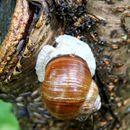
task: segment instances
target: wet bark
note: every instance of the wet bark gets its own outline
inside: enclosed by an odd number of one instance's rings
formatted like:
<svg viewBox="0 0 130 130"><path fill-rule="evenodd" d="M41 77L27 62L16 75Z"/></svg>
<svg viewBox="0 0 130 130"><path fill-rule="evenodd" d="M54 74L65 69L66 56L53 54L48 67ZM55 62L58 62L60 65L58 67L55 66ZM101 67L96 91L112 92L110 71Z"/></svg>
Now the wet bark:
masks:
<svg viewBox="0 0 130 130"><path fill-rule="evenodd" d="M43 38L39 39L37 39L39 28L35 28L33 33L29 36L33 43L37 42L40 43L38 47L28 59L28 57L24 58L21 62L22 68L22 73L15 77L11 82L7 83L1 83L1 94L9 93L8 95L0 96L3 98L14 103L16 114L19 118L22 128L26 129L35 129L34 126L38 129L43 128L52 130L53 129L63 129L68 130L74 129L78 130L81 129L83 130L88 129L101 130L105 129L110 130L126 130L130 129L130 93L130 58L129 60L130 52L130 20L129 16L125 17L126 13L130 12L130 4L129 0L120 1L118 0L108 1L94 0L90 0L87 5L88 13L92 14L98 17L102 21L96 27L99 37L98 41L91 41L90 47L91 46L95 55L97 64L97 69L96 76L94 77L99 86L100 94L102 98L102 106L101 110L93 115L93 119L89 118L86 122L79 122L75 121L63 122L57 120L53 118L44 110L40 113L37 109L36 105L32 106L39 95L36 95L33 91L38 89L39 83L36 76L34 67L35 65L37 55L40 49L43 45L40 41L42 39L45 41L44 45L50 43L54 43L54 38L57 34L55 33L57 32L56 28L51 28L48 32L53 32L47 40ZM4 40L4 37L7 32L11 14L13 11L15 5L15 1L9 0L0 0L0 10L2 15L0 15L0 41ZM25 111L27 108L27 113L25 117L21 117L18 111ZM16 97L24 97L23 101L15 100ZM20 103L26 105L22 108L16 103ZM39 123L38 118L42 119L42 123ZM36 112L41 114L42 116L36 115ZM28 122L25 128L24 127L26 121ZM28 95L26 96L21 96L22 94ZM4 15L6 11L9 12ZM61 30L57 33L60 34ZM71 6L70 2L68 6ZM51 25L54 25L53 21ZM43 37L43 34L39 34ZM7 8L4 10L5 7L9 7ZM58 4L58 0L56 4ZM74 1L71 3L75 3ZM60 28L59 26L56 27Z"/></svg>

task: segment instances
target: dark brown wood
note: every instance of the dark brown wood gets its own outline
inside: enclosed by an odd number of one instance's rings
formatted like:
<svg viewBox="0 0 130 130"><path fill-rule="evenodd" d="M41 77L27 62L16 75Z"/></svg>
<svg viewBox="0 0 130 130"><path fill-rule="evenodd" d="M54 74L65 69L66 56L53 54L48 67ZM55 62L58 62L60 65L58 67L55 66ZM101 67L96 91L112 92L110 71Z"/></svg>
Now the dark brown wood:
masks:
<svg viewBox="0 0 130 130"><path fill-rule="evenodd" d="M9 92L17 94L24 90L26 91L31 89L34 87L32 81L34 81L34 85L37 81L37 78L35 72L35 64L37 56L38 53L41 47L42 46L46 44L51 43L53 44L53 39L54 37L59 31L60 24L58 25L54 15L50 17L53 19L50 23L46 24L48 20L47 17L47 13L43 8L38 6L39 10L39 14L36 19L35 17L33 21L28 21L31 23L24 23L28 16L28 11L26 10L30 9L35 10L35 5L31 7L29 1L25 0L24 1L18 0L16 0L16 4L15 9L13 16L11 20L10 28L7 35L2 44L3 44L0 48L1 48L0 71L1 69L0 84L0 90L4 92ZM31 28L28 30L30 31L25 40L27 40L27 43L24 43L22 49L19 53L18 51L19 50L21 45L15 45L16 43L21 44L20 39L21 41L21 35L25 34L26 33L24 29L25 29L23 25L22 27L21 25L18 20L19 20L26 25L30 24ZM16 29L16 30L20 29L20 26L23 28L15 35L13 31ZM12 42L12 38L13 40L16 35L18 39L17 39ZM20 8L24 4L25 6L25 2L26 4L25 8ZM14 28L16 25L19 25L18 29ZM24 14L22 10L21 14L20 12L22 9L24 10ZM25 86L26 82L28 87L25 87L26 85ZM39 4L40 6L41 4L42 0ZM16 61L15 63L11 61ZM4 75L8 75L7 77ZM27 77L24 75L28 75ZM5 53L2 52L5 51ZM9 63L9 64L6 63L10 62ZM22 88L24 87L25 89Z"/></svg>
<svg viewBox="0 0 130 130"><path fill-rule="evenodd" d="M3 1L5 0L0 0L0 42L1 44L8 30L9 25L10 23L10 19L12 14L14 10L15 4L15 0L7 0Z"/></svg>

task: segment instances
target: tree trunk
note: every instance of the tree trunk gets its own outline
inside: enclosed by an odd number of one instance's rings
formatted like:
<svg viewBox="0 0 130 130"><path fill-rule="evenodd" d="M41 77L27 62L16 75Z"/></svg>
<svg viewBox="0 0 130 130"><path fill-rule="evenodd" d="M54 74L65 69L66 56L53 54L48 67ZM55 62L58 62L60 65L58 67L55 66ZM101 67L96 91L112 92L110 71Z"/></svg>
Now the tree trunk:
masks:
<svg viewBox="0 0 130 130"><path fill-rule="evenodd" d="M0 21L0 44L4 38L4 37L7 32L9 24L10 18L15 6L15 0L10 1L12 0L5 0L7 1L0 0L0 13L1 11L0 19L1 23ZM5 8L6 6L6 10ZM6 14L8 15L5 15Z"/></svg>
<svg viewBox="0 0 130 130"><path fill-rule="evenodd" d="M13 30L7 28L12 14L12 19L15 19L14 15L16 11L20 9L18 2L22 2L20 0L16 0L16 5L15 4L15 0L0 0L0 38L1 43L2 41L2 46L0 46L0 56L4 58L0 62L1 63L0 68L0 98L13 103L14 105L14 111L18 118L22 129L27 130L41 130L46 129L51 130L55 129L60 130L62 129L67 130L71 130L73 129L78 130L82 129L83 130L88 129L101 130L105 129L110 130L126 130L130 129L130 95L130 62L129 58L130 54L130 4L129 0L120 1L118 0L107 1L95 0L86 1L80 0L68 0L61 2L60 0L50 1L39 0L29 1L23 0L23 7L28 8L25 12L26 16L22 17L23 19L28 17L28 18L22 39L22 46L19 50L19 53L13 51L13 49L19 48L20 40L17 41L17 45L9 49L11 54L6 53L3 57L3 50L9 42L10 34L6 34L8 29L8 33ZM40 90L41 85L38 81L35 72L35 64L38 53L45 44L55 44L54 37L63 33L64 33L78 37L81 37L81 40L87 41L92 49L96 58L97 66L96 74L94 78L98 84L102 101L102 107L100 111L95 113L84 122L79 122L75 120L64 122L65 121L60 121L52 117L43 106L41 99ZM9 56L12 62L4 60ZM13 26L13 22L11 22L9 27ZM21 18L19 14L16 19ZM78 25L74 24L79 20ZM21 34L17 33L18 37L22 35ZM84 26L83 26L85 22L88 23ZM80 21L81 17L83 17L82 21ZM13 43L11 43L12 47Z"/></svg>

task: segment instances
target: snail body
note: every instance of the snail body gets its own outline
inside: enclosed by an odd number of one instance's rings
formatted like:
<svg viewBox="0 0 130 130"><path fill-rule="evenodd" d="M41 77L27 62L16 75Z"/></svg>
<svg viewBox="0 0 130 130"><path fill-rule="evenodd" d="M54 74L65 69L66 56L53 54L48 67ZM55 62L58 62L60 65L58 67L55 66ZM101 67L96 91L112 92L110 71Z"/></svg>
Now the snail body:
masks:
<svg viewBox="0 0 130 130"><path fill-rule="evenodd" d="M91 51L87 44L83 43L79 40L71 36L65 35L61 36L59 36L56 40L58 44L56 48L52 48L54 47L48 45L44 47L43 48L39 54L36 66L36 72L40 81L43 82L42 89L42 93L45 105L50 113L57 118L64 120L79 118L83 116L83 115L86 116L91 113L99 109L101 105L99 93L98 95L98 89L95 83L92 79L93 74L94 76L95 66L95 60ZM85 55L84 55L82 50L84 50L85 48ZM90 57L86 56L86 52L87 54L88 52ZM89 65L94 62L94 65ZM87 60L88 62L85 61Z"/></svg>

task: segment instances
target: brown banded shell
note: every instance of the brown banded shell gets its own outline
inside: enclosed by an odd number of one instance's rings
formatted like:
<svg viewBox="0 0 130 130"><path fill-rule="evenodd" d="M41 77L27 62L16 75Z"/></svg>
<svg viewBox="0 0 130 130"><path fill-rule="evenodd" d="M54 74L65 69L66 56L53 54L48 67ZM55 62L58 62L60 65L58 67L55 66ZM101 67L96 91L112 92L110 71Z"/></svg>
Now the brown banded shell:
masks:
<svg viewBox="0 0 130 130"><path fill-rule="evenodd" d="M79 57L70 55L65 55L53 59L47 64L46 68L45 77L43 82L42 93L44 100L46 106L50 113L54 116L60 119L64 120L68 119L72 119L76 117L79 113L81 109L81 107L85 100L87 94L89 90L92 79L92 77L89 69L87 64L84 60Z"/></svg>

